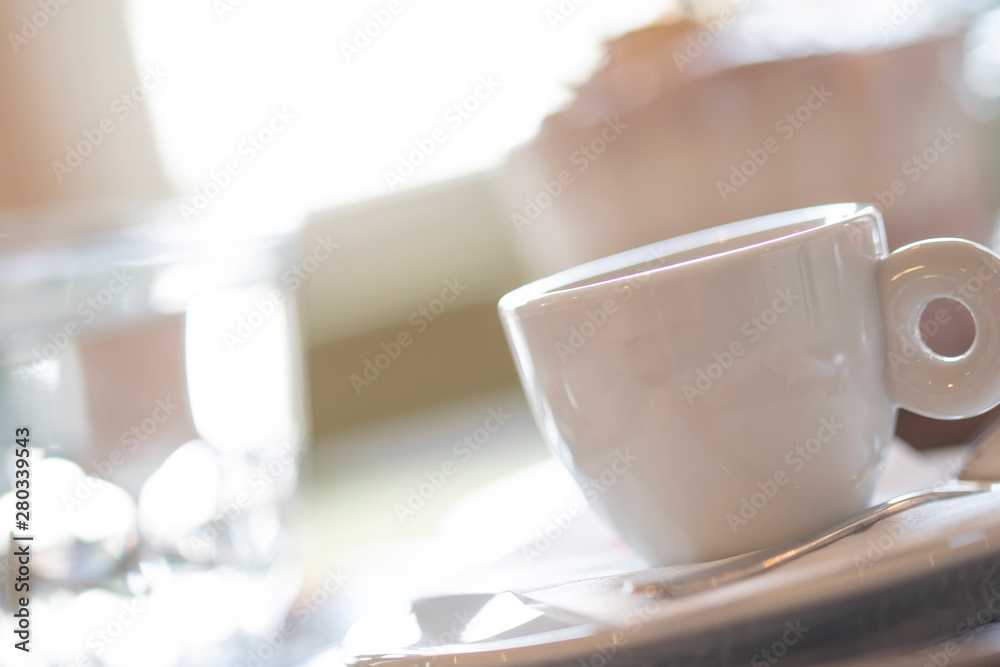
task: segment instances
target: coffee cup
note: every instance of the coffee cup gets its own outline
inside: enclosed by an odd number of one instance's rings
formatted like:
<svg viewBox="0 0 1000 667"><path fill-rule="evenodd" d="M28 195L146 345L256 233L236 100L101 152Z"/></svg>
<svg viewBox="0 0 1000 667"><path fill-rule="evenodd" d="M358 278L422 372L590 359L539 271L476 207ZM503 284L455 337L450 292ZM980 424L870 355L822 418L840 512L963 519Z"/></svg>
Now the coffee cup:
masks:
<svg viewBox="0 0 1000 667"><path fill-rule="evenodd" d="M703 230L587 263L518 288L500 299L499 311L528 402L550 448L574 476L594 509L617 530L624 542L653 566L711 560L763 548L838 522L870 505L900 407L934 418L955 419L983 413L1000 402L1000 258L979 244L959 239L934 239L911 244L889 254L881 214L870 205L847 203L784 212ZM948 297L970 310L976 325L975 339L966 353L948 358L932 351L919 324L929 302Z"/></svg>

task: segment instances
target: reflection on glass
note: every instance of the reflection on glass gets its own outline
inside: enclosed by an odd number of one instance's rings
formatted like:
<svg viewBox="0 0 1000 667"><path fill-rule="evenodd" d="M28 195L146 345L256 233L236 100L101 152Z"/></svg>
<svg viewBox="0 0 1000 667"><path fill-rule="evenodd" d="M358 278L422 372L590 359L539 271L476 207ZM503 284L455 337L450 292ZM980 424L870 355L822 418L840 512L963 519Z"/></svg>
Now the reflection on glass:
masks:
<svg viewBox="0 0 1000 667"><path fill-rule="evenodd" d="M189 241L161 234L146 238L134 231L32 256L32 266L48 267L30 284L0 268L0 434L26 424L32 432L32 665L150 666L243 664L251 647L281 625L301 582L285 528L303 449L296 317L289 294L278 291L277 277L292 261L288 239L258 239L222 244ZM10 541L0 540L4 595L0 601L0 633L12 636ZM12 461L7 456L0 482L0 530L14 526L15 499ZM94 313L76 307L107 286L111 272L126 266L127 286ZM0 648L0 664L24 664L6 641Z"/></svg>

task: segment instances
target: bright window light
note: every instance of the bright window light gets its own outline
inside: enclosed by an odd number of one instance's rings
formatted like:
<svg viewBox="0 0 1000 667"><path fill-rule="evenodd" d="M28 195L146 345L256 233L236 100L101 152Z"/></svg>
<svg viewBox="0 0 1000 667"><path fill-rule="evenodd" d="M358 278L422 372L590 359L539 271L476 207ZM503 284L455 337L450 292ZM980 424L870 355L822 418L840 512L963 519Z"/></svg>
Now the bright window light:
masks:
<svg viewBox="0 0 1000 667"><path fill-rule="evenodd" d="M138 70L159 65L167 75L148 100L161 157L176 188L186 197L214 194L212 207L239 205L260 211L305 211L372 197L498 165L509 149L533 137L543 117L568 102L574 84L583 81L600 61L603 42L658 18L671 4L663 0L644 0L624 3L578 0L517 0L501 3L472 3L456 0L378 0L353 2L234 0L129 0L127 5ZM400 183L386 173L407 173L399 161L423 146L427 155ZM240 170L229 181L219 173L235 162ZM222 188L207 187L214 175ZM453 109L464 101L471 111Z"/></svg>

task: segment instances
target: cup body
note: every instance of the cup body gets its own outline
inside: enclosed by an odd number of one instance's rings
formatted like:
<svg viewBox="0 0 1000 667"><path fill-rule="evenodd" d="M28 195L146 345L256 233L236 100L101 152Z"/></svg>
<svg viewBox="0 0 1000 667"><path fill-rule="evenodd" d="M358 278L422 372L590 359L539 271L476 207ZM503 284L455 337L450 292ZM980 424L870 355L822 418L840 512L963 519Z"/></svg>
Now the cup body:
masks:
<svg viewBox="0 0 1000 667"><path fill-rule="evenodd" d="M865 508L871 500L894 424L896 408L885 379L885 333L880 312L877 267L888 252L881 218L874 208L846 203L767 216L679 237L583 265L513 291L500 302L500 312L531 408L552 450L572 472L590 502L633 549L654 565L709 560L758 549L833 523Z"/></svg>

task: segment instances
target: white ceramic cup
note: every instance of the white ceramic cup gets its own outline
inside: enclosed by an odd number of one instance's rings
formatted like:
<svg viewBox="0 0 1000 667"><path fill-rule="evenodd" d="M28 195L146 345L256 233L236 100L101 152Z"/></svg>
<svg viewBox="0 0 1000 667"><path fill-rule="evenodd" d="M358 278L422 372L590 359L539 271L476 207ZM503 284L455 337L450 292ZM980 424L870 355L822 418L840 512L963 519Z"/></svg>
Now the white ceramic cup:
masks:
<svg viewBox="0 0 1000 667"><path fill-rule="evenodd" d="M932 418L953 419L982 413L1000 402L1000 259L984 247L959 239L936 239L912 244L889 254L879 211L863 204L834 204L766 216L685 235L578 266L512 291L500 301L499 310L531 408L552 450L575 476L591 504L636 552L655 565L711 560L761 548L834 523L869 505L900 406ZM927 303L948 296L967 307L976 322L975 342L961 357L938 356L925 343L918 322Z"/></svg>

